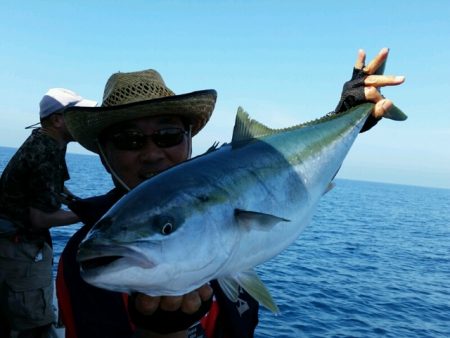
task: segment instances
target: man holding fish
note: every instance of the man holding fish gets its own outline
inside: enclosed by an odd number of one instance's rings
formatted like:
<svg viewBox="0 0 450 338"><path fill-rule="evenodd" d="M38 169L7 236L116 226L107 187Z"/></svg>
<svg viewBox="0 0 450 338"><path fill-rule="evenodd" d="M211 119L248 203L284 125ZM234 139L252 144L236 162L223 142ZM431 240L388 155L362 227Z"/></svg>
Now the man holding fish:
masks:
<svg viewBox="0 0 450 338"><path fill-rule="evenodd" d="M239 111L232 144L187 162L191 155L192 138L207 124L214 108L217 93L212 89L175 96L155 70L113 74L106 84L102 106L95 108L70 108L64 115L72 136L86 148L100 155L102 161L117 187L105 195L73 203L70 208L86 223L70 240L61 257L57 281L58 298L68 337L228 337L252 337L258 320L258 302L276 312L276 306L265 288L251 269L255 260L258 264L269 258L261 254L255 258L242 246L257 232L257 243L267 240L265 236L281 225L282 229L308 221L309 212L297 219L295 214L278 215L268 206L266 210L255 211L246 200L229 212L222 207L228 196L238 201L241 191L233 191L234 180L212 192L209 184L218 177L207 174L240 153L248 157L260 155L252 150L246 153L249 144L256 145L285 166L284 173L286 180L294 179L293 187L305 185L290 167L290 157L270 152L279 142L274 137L281 134L249 119L243 111ZM337 114L350 110L357 121L340 122L339 133L347 133L352 141L360 130L369 130L382 116L400 120L406 118L391 102L380 94L378 87L402 84L405 78L399 76L384 76L381 72L389 52L384 49L365 67L365 51L359 51L352 79L346 83L338 106L327 121ZM219 227L212 241L206 235L228 215L232 217L237 230L230 234L229 241L222 239ZM324 171L326 184L311 195L316 201L324 193L339 167L338 163ZM204 213L219 206L219 212L204 220L201 213L194 212L199 204ZM256 195L268 188L249 186L245 189ZM302 201L305 197L292 191L288 197ZM256 186L262 181L255 166ZM349 109L365 102L374 102L356 109ZM335 150L343 153L341 162L351 144L347 148ZM189 241L193 231L200 241ZM229 166L230 172L237 172L242 168ZM214 247L222 240L224 250ZM239 189L252 180L246 177ZM347 124L352 124L352 130L343 130ZM199 193L191 189L204 185ZM183 257L174 254L183 249ZM313 129L322 129L314 124Z"/></svg>

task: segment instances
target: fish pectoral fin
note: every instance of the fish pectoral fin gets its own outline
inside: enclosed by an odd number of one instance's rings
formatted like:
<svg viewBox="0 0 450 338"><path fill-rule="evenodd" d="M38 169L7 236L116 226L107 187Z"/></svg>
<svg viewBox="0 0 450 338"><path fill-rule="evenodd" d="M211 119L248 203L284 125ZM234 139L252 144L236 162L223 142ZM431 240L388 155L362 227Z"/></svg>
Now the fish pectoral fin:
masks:
<svg viewBox="0 0 450 338"><path fill-rule="evenodd" d="M269 291L260 279L256 272L252 270L242 272L233 277L230 277L218 279L218 282L222 290L229 300L233 302L238 302L240 292L239 287L245 290L248 294L262 305L274 313L278 314L280 311Z"/></svg>
<svg viewBox="0 0 450 338"><path fill-rule="evenodd" d="M253 228L256 228L260 230L269 230L275 225L281 222L290 222L290 220L284 218L269 214L258 212L239 209L235 209L235 216L239 224L249 230Z"/></svg>
<svg viewBox="0 0 450 338"><path fill-rule="evenodd" d="M239 273L236 277L237 283L250 295L262 305L274 313L278 314L280 311L269 291L254 270L249 270L244 272Z"/></svg>
<svg viewBox="0 0 450 338"><path fill-rule="evenodd" d="M233 302L237 302L238 301L239 289L239 285L235 278L229 277L226 278L221 278L217 280L222 290L229 300Z"/></svg>

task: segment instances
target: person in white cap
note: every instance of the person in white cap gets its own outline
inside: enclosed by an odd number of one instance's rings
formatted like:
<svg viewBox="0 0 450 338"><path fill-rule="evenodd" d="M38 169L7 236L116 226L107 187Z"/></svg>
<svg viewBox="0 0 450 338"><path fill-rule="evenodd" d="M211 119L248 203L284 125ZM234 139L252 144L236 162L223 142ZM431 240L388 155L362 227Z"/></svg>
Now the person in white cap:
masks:
<svg viewBox="0 0 450 338"><path fill-rule="evenodd" d="M19 337L39 337L46 336L46 332L53 320L52 299L52 266L53 254L49 228L77 223L80 219L71 211L61 209L62 203L66 203L70 196L64 186L64 182L69 179L65 158L67 144L73 140L66 127L63 115L64 108L75 106L95 106L97 102L84 99L72 91L61 88L53 88L46 93L40 102L40 127L34 129L31 134L14 155L0 177L0 337L10 337L13 331Z"/></svg>

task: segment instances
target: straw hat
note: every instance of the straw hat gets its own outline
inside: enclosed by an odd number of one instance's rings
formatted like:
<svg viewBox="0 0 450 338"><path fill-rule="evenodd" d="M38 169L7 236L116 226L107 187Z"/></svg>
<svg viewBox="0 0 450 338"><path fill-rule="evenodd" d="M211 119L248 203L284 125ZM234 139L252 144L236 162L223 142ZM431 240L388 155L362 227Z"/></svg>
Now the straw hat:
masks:
<svg viewBox="0 0 450 338"><path fill-rule="evenodd" d="M97 140L101 132L111 126L129 120L145 117L163 115L174 115L187 119L192 126L192 135L197 134L209 120L215 105L217 94L215 90L202 90L176 96L165 84L159 73L153 69L134 72L113 74L106 83L102 105L98 107L71 107L66 109L64 113L65 122L74 139L88 150L98 153Z"/></svg>

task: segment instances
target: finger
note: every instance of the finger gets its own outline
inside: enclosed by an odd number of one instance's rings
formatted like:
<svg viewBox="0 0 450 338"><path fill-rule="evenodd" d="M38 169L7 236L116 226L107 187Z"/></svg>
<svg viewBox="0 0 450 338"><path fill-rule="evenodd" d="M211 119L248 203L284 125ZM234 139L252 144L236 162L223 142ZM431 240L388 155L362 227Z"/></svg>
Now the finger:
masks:
<svg viewBox="0 0 450 338"><path fill-rule="evenodd" d="M357 61L356 59L355 66L353 66L357 69L363 69L365 62L366 54L364 50L360 49L358 51Z"/></svg>
<svg viewBox="0 0 450 338"><path fill-rule="evenodd" d="M183 298L182 296L163 296L165 297L161 297L160 307L162 310L169 311L174 311L178 310L181 306Z"/></svg>
<svg viewBox="0 0 450 338"><path fill-rule="evenodd" d="M138 294L135 299L135 306L138 311L145 315L150 315L154 313L157 309L159 307L160 301L160 297L153 297L142 294Z"/></svg>
<svg viewBox="0 0 450 338"><path fill-rule="evenodd" d="M384 75L369 75L364 79L364 83L365 85L378 87L385 86L392 86L401 84L405 81L405 77L404 76Z"/></svg>
<svg viewBox="0 0 450 338"><path fill-rule="evenodd" d="M210 299L211 298L213 294L213 290L211 286L207 284L205 284L197 290L200 297L202 301L206 301Z"/></svg>
<svg viewBox="0 0 450 338"><path fill-rule="evenodd" d="M382 48L376 57L363 69L365 73L370 74L374 74L379 67L385 62L388 56L389 50L388 48Z"/></svg>
<svg viewBox="0 0 450 338"><path fill-rule="evenodd" d="M370 86L371 87L366 87L364 88L364 92L366 100L372 102L376 103L379 101L385 99L377 89L376 87Z"/></svg>
<svg viewBox="0 0 450 338"><path fill-rule="evenodd" d="M199 310L201 305L202 301L198 292L194 291L184 295L183 300L181 304L181 309L184 313L191 314L192 314Z"/></svg>
<svg viewBox="0 0 450 338"><path fill-rule="evenodd" d="M377 118L383 117L386 113L393 105L392 101L388 99L384 99L379 101L375 104L372 114L372 115Z"/></svg>

